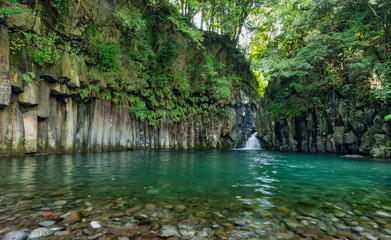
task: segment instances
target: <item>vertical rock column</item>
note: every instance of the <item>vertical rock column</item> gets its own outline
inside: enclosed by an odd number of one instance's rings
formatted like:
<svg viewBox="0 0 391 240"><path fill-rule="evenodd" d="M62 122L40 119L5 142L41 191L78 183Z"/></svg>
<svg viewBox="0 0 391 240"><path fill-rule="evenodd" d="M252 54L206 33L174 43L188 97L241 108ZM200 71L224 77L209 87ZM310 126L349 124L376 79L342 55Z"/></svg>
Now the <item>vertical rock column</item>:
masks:
<svg viewBox="0 0 391 240"><path fill-rule="evenodd" d="M50 101L49 102L50 96L50 91L51 91L49 82L45 81L40 81L39 88L39 96L37 109L38 123L38 151L41 153L46 153L48 150L48 119L50 111L50 105L49 107Z"/></svg>
<svg viewBox="0 0 391 240"><path fill-rule="evenodd" d="M11 95L10 70L9 61L9 43L8 30L5 26L1 25L0 26L0 109L6 106L9 106Z"/></svg>
<svg viewBox="0 0 391 240"><path fill-rule="evenodd" d="M117 141L119 134L117 127L117 125L119 117L119 109L118 104L112 104L111 109L111 118L112 120L111 125L110 144L110 150L115 151L118 146L117 147L117 142L120 142L118 141Z"/></svg>
<svg viewBox="0 0 391 240"><path fill-rule="evenodd" d="M12 149L11 154L20 155L24 154L25 153L24 142L24 130L23 115L20 109L19 104L17 100L17 96L13 94L12 98L12 102L13 106L11 107L12 117Z"/></svg>
<svg viewBox="0 0 391 240"><path fill-rule="evenodd" d="M56 146L57 138L57 99L54 97L50 97L49 102L50 100L49 110L48 127L48 151L51 153L56 152L56 150L57 144Z"/></svg>
<svg viewBox="0 0 391 240"><path fill-rule="evenodd" d="M6 155L4 156L6 156L10 154L10 148L12 140L11 123L10 107L6 107L2 109L0 109L0 156Z"/></svg>
<svg viewBox="0 0 391 240"><path fill-rule="evenodd" d="M8 29L4 26L0 24L0 155L8 155L12 141L11 128L10 110L8 106L10 105L11 94L11 90L9 62L9 44Z"/></svg>
<svg viewBox="0 0 391 240"><path fill-rule="evenodd" d="M74 104L73 103L72 98L68 98L66 103L65 118L65 136L64 142L65 140L64 147L66 152L73 152L74 150L74 143L76 128L76 123L77 115L75 117L75 113L77 114L77 110L74 108Z"/></svg>
<svg viewBox="0 0 391 240"><path fill-rule="evenodd" d="M37 115L36 111L30 111L23 114L23 118L25 134L25 140L24 144L26 152L27 153L35 153L37 150L37 133L38 135L37 126Z"/></svg>
<svg viewBox="0 0 391 240"><path fill-rule="evenodd" d="M103 100L103 110L105 110L101 113L104 120L103 123L103 127L104 128L100 129L103 133L102 140L102 150L105 151L110 151L110 144L111 134L112 124L112 120L114 117L111 113L111 102L107 100Z"/></svg>

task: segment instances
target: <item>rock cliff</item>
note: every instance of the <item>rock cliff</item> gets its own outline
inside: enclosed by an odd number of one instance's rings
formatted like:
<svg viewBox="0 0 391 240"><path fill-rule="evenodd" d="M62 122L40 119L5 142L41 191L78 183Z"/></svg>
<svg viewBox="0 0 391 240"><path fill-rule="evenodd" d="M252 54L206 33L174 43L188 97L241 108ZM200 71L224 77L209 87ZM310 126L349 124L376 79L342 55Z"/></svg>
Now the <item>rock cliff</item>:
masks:
<svg viewBox="0 0 391 240"><path fill-rule="evenodd" d="M22 12L13 16L0 15L0 156L17 155L32 153L54 153L92 151L111 151L133 149L188 148L227 148L240 145L248 133L255 128L256 98L253 76L244 58L228 38L211 33L203 33L203 39L197 43L185 29L171 18L173 10L168 7L141 1L130 2L105 0L101 1L88 0L64 1L34 1L16 2L0 1L0 8L18 7Z"/></svg>
<svg viewBox="0 0 391 240"><path fill-rule="evenodd" d="M265 149L277 150L327 153L352 154L371 155L375 157L390 157L391 151L391 127L390 122L384 121L385 116L389 114L389 109L375 102L372 103L368 102L366 106L358 107L355 106L354 97L347 99L341 97L336 94L324 97L329 101L321 103L323 107L304 113L297 117L290 117L283 119L276 119L272 115L264 106L259 109L257 124L258 135ZM269 98L274 84L270 84L264 97Z"/></svg>

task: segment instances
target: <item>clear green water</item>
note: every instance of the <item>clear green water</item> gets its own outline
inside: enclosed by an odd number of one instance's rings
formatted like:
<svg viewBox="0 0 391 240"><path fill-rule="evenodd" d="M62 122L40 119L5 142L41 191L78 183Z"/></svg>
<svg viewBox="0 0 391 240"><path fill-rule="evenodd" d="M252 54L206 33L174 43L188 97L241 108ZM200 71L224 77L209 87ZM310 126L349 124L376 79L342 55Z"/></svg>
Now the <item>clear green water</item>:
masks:
<svg viewBox="0 0 391 240"><path fill-rule="evenodd" d="M391 162L365 159L348 159L333 155L322 155L259 151L226 150L228 151L137 151L89 154L59 155L0 159L0 214L7 215L4 219L12 213L21 215L25 212L42 212L58 207L54 202L65 199L67 203L63 211L75 209L82 210L91 205L101 207L109 212L124 211L128 208L149 203L161 206L168 204L186 206L186 210L180 214L176 214L174 218L182 219L194 216L196 211L203 211L208 214L202 217L212 225L228 223L240 220L246 224L247 235L240 235L244 238L270 238L271 235L300 233L299 228L313 228L329 236L349 235L364 239L366 234L377 237L388 237L386 228L391 227ZM17 205L19 201L39 199L26 208L11 207ZM125 205L115 206L117 200L128 201ZM363 227L366 231L354 231L357 226ZM1 208L9 210L1 212ZM103 210L96 214L103 214Z"/></svg>

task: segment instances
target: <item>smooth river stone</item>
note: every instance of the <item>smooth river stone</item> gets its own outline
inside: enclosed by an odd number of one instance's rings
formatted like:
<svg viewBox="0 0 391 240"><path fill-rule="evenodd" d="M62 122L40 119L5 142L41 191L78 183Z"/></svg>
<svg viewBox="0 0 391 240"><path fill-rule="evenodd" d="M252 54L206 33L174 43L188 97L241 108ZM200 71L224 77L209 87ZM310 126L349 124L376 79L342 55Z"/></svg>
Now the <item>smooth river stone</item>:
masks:
<svg viewBox="0 0 391 240"><path fill-rule="evenodd" d="M4 240L22 240L26 239L27 235L28 234L22 231L12 231L8 233L1 239Z"/></svg>
<svg viewBox="0 0 391 240"><path fill-rule="evenodd" d="M162 230L162 232L161 237L165 238L174 237L172 236L180 237L180 235L177 231L170 229L166 230Z"/></svg>
<svg viewBox="0 0 391 240"><path fill-rule="evenodd" d="M101 228L101 224L97 221L91 221L91 223L90 224L93 229L97 229Z"/></svg>
<svg viewBox="0 0 391 240"><path fill-rule="evenodd" d="M364 228L360 226L357 226L352 229L354 232L363 232L365 229Z"/></svg>
<svg viewBox="0 0 391 240"><path fill-rule="evenodd" d="M147 189L146 194L154 195L156 195L160 194L159 190L153 189L149 190L148 191Z"/></svg>
<svg viewBox="0 0 391 240"><path fill-rule="evenodd" d="M45 221L38 223L38 224L43 227L47 227L51 226L56 222L54 221Z"/></svg>
<svg viewBox="0 0 391 240"><path fill-rule="evenodd" d="M54 234L53 233L53 232L45 228L40 228L33 230L26 239L28 240L40 239L43 238L48 237Z"/></svg>
<svg viewBox="0 0 391 240"><path fill-rule="evenodd" d="M154 204L146 204L145 207L147 210L155 210L156 209L156 205Z"/></svg>
<svg viewBox="0 0 391 240"><path fill-rule="evenodd" d="M391 218L391 215L389 213L382 211L378 211L374 212L377 213L375 214L381 217Z"/></svg>

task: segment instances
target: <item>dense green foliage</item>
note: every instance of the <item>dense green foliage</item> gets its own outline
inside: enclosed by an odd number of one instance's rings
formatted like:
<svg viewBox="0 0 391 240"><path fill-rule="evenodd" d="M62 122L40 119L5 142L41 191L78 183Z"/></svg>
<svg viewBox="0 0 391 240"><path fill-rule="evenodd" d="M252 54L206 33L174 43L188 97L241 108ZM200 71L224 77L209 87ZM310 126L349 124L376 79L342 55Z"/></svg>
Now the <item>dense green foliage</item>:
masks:
<svg viewBox="0 0 391 240"><path fill-rule="evenodd" d="M31 54L36 62L40 65L47 64L53 64L57 62L60 58L60 53L55 44L59 39L60 37L55 34L55 33L50 32L47 37L43 37L37 34L33 34L25 33L24 34L25 39L28 50Z"/></svg>
<svg viewBox="0 0 391 240"><path fill-rule="evenodd" d="M35 73L33 72L29 72L27 73L22 75L21 80L22 78L22 82L23 80L27 85L32 83L32 82L35 77Z"/></svg>
<svg viewBox="0 0 391 240"><path fill-rule="evenodd" d="M97 30L98 26L92 25L88 32L91 36L91 41L93 61L101 75L91 74L92 83L86 88L79 91L82 98L89 98L94 95L99 95L106 99L128 105L130 113L151 125L156 125L164 118L168 117L176 122L189 119L198 116L202 116L205 122L210 121L210 114L217 116L227 116L233 103L230 90L240 84L239 78L234 74L229 74L227 66L216 61L202 46L203 34L192 25L171 5L167 3L150 9L142 9L130 4L122 7L116 12L113 24L121 32L119 42L114 39L105 38ZM101 81L102 75L111 86L118 86L111 89L102 89L93 83ZM179 50L185 42L192 45L187 56L180 55ZM171 26L174 32L163 31L162 27ZM181 32L183 40L173 36L175 32Z"/></svg>
<svg viewBox="0 0 391 240"><path fill-rule="evenodd" d="M173 0L175 5L183 15L200 24L200 28L205 30L212 31L227 35L234 41L238 42L244 28L248 23L247 18L256 17L267 1L263 0L238 0L234 1L226 0ZM198 19L193 18L198 14Z"/></svg>
<svg viewBox="0 0 391 240"><path fill-rule="evenodd" d="M24 9L18 4L17 0L12 0L10 4L11 5L6 7L0 8L0 14L2 14L6 16L7 17L11 17L16 16L22 13L22 12L26 10Z"/></svg>
<svg viewBox="0 0 391 240"><path fill-rule="evenodd" d="M329 0L315 1L298 0L294 1L281 1L271 2L264 8L262 21L254 22L254 29L255 36L252 41L251 56L255 69L260 69L270 82L274 82L264 105L278 118L290 116L297 116L304 112L319 108L323 108L331 96L347 99L347 108L353 110L377 102L376 98L384 103L389 101L391 91L390 84L390 62L391 18L390 14L391 2L382 0L375 1L357 0L359 1L345 0L341 1Z"/></svg>
<svg viewBox="0 0 391 240"><path fill-rule="evenodd" d="M167 116L176 121L203 114L207 116L211 113L225 115L234 102L231 98L231 90L240 85L240 80L232 71L232 66L223 64L202 46L205 34L194 26L196 22L202 29L228 35L234 46L238 43L252 64L258 92L262 97L268 81L269 88L262 102L276 118L295 116L333 104L339 99L345 99L347 110L364 109L367 105L388 106L391 97L391 51L391 2L384 0L317 0L239 0L235 1L195 0L148 0L139 5L131 1L119 6L111 21L100 26L89 16L87 35L83 41L85 53L91 57L89 64L97 70L89 73L90 85L80 91L82 98L88 98L97 95L128 106L131 113L152 125L158 124L161 119ZM13 53L25 47L38 65L52 64L59 61L61 54L58 44L60 37L51 30L49 34L26 33L16 35L11 40L11 49ZM56 17L57 28L61 28L61 19L69 15L68 0L54 0L47 4ZM23 5L13 1L0 10L7 18L23 13ZM106 36L96 29L113 28L112 36ZM184 44L190 44L192 50L183 55ZM246 46L244 35L251 36L251 43ZM83 1L77 6L83 8Z"/></svg>

